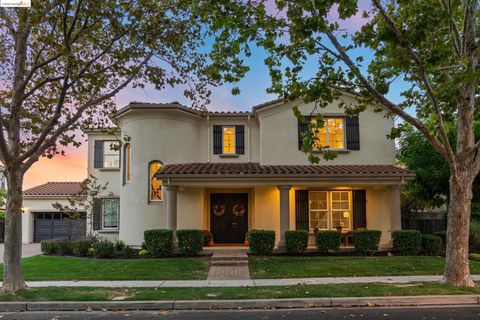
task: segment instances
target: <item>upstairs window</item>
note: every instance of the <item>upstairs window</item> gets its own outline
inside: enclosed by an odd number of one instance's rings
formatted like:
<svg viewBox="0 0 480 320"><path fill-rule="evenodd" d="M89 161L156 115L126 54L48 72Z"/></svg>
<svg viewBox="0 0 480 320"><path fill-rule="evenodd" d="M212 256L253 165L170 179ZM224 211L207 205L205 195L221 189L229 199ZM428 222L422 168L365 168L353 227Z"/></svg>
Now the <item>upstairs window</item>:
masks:
<svg viewBox="0 0 480 320"><path fill-rule="evenodd" d="M225 126L221 129L223 129L223 153L226 154L234 154L235 152L235 127L231 126Z"/></svg>
<svg viewBox="0 0 480 320"><path fill-rule="evenodd" d="M245 130L244 125L213 125L213 154L220 155L225 155L229 156L236 155L241 155L245 153Z"/></svg>
<svg viewBox="0 0 480 320"><path fill-rule="evenodd" d="M162 201L163 199L162 180L155 175L163 168L163 163L159 161L156 160L149 163L149 201Z"/></svg>
<svg viewBox="0 0 480 320"><path fill-rule="evenodd" d="M324 118L324 126L321 128L315 129L316 145L318 147L333 149L344 149L344 118L340 117L336 118ZM314 118L312 121L313 122L317 121Z"/></svg>
<svg viewBox="0 0 480 320"><path fill-rule="evenodd" d="M103 154L103 168L119 168L120 166L120 158L119 145L118 141L104 141Z"/></svg>

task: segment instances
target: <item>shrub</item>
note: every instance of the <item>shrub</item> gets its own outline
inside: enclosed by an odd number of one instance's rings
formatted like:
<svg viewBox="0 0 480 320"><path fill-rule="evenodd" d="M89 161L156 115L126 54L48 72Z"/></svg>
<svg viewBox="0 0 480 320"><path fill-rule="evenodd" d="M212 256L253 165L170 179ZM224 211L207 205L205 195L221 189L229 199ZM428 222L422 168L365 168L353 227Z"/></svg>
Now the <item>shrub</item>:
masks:
<svg viewBox="0 0 480 320"><path fill-rule="evenodd" d="M287 252L294 253L300 253L306 250L306 249L308 245L308 231L304 230L294 230L292 231L286 231L285 234L286 244L286 248Z"/></svg>
<svg viewBox="0 0 480 320"><path fill-rule="evenodd" d="M204 247L208 246L211 240L212 241L213 239L213 234L208 230L203 230L204 243Z"/></svg>
<svg viewBox="0 0 480 320"><path fill-rule="evenodd" d="M471 260L473 260L480 261L480 254L478 253L473 253L469 254L470 261Z"/></svg>
<svg viewBox="0 0 480 320"><path fill-rule="evenodd" d="M88 240L79 240L77 241L73 241L72 246L73 254L76 256L81 256L83 257L88 255L89 251L89 249L92 245L92 241Z"/></svg>
<svg viewBox="0 0 480 320"><path fill-rule="evenodd" d="M393 248L401 254L404 255L416 255L420 253L422 249L422 233L417 230L397 230L392 232L393 244Z"/></svg>
<svg viewBox="0 0 480 320"><path fill-rule="evenodd" d="M114 244L108 241L104 240L93 244L93 249L94 247L96 257L101 258L110 258L114 253Z"/></svg>
<svg viewBox="0 0 480 320"><path fill-rule="evenodd" d="M42 241L41 242L41 250L44 255L52 255L57 253L58 249L57 241L53 240L44 240Z"/></svg>
<svg viewBox="0 0 480 320"><path fill-rule="evenodd" d="M147 230L144 232L145 248L142 244L142 248L148 251L155 257L167 256L171 254L172 250L172 230L164 229L155 229L151 230Z"/></svg>
<svg viewBox="0 0 480 320"><path fill-rule="evenodd" d="M446 231L440 231L438 232L433 233L433 235L439 236L442 240L442 244L444 248L446 244Z"/></svg>
<svg viewBox="0 0 480 320"><path fill-rule="evenodd" d="M422 244L423 252L427 255L435 256L440 255L442 246L442 241L441 237L434 235L428 234L424 234L422 238Z"/></svg>
<svg viewBox="0 0 480 320"><path fill-rule="evenodd" d="M480 248L480 222L476 221L471 221L470 223L469 236L469 245L472 251L478 251Z"/></svg>
<svg viewBox="0 0 480 320"><path fill-rule="evenodd" d="M198 254L203 248L204 240L203 231L196 229L184 229L182 230L177 230L176 232L178 244L179 252L184 255L189 256L194 256Z"/></svg>
<svg viewBox="0 0 480 320"><path fill-rule="evenodd" d="M250 252L255 255L271 255L275 244L275 231L271 230L251 230L248 235L249 241Z"/></svg>
<svg viewBox="0 0 480 320"><path fill-rule="evenodd" d="M58 247L57 253L62 256L71 255L73 254L73 242L69 240L61 240L57 241L57 249Z"/></svg>
<svg viewBox="0 0 480 320"><path fill-rule="evenodd" d="M353 236L353 240L355 251L362 255L370 255L377 251L379 244L382 232L378 230L355 230L352 232Z"/></svg>
<svg viewBox="0 0 480 320"><path fill-rule="evenodd" d="M119 252L121 252L125 247L125 242L121 240L116 240L115 243L115 250Z"/></svg>
<svg viewBox="0 0 480 320"><path fill-rule="evenodd" d="M333 252L338 252L340 247L341 241L341 233L337 231L329 230L320 230L317 232L316 239L316 243L317 247L320 251L324 253Z"/></svg>
<svg viewBox="0 0 480 320"><path fill-rule="evenodd" d="M127 245L123 250L123 254L126 258L131 259L135 257L136 251L136 250Z"/></svg>
<svg viewBox="0 0 480 320"><path fill-rule="evenodd" d="M141 256L143 256L149 254L149 251L144 249L141 250L137 253Z"/></svg>

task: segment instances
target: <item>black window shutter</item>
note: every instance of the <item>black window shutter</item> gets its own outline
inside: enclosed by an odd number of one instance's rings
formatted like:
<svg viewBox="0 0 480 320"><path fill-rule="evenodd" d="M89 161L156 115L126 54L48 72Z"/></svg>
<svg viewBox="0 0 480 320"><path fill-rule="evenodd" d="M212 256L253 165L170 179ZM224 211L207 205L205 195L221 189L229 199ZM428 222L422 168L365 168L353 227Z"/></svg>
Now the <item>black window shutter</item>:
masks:
<svg viewBox="0 0 480 320"><path fill-rule="evenodd" d="M216 154L222 154L222 126L220 125L214 125L213 128L213 153Z"/></svg>
<svg viewBox="0 0 480 320"><path fill-rule="evenodd" d="M236 154L244 154L245 152L245 142L244 125L236 125L235 128L235 140Z"/></svg>
<svg viewBox="0 0 480 320"><path fill-rule="evenodd" d="M309 196L308 190L295 190L295 207L296 229L299 230L309 230L309 209L308 194Z"/></svg>
<svg viewBox="0 0 480 320"><path fill-rule="evenodd" d="M347 149L350 150L360 150L360 143L359 124L359 120L358 116L355 116L351 117L346 117L346 139Z"/></svg>
<svg viewBox="0 0 480 320"><path fill-rule="evenodd" d="M301 150L303 145L303 136L306 132L308 128L308 124L310 123L312 117L310 116L304 116L305 121L300 121L302 120L298 119L298 149Z"/></svg>
<svg viewBox="0 0 480 320"><path fill-rule="evenodd" d="M103 168L103 163L104 145L104 141L102 140L95 140L94 143L94 168Z"/></svg>
<svg viewBox="0 0 480 320"><path fill-rule="evenodd" d="M93 205L92 224L93 230L101 230L102 228L102 199L96 198L93 201Z"/></svg>
<svg viewBox="0 0 480 320"><path fill-rule="evenodd" d="M353 190L353 227L354 229L365 228L367 227L366 218L366 190Z"/></svg>

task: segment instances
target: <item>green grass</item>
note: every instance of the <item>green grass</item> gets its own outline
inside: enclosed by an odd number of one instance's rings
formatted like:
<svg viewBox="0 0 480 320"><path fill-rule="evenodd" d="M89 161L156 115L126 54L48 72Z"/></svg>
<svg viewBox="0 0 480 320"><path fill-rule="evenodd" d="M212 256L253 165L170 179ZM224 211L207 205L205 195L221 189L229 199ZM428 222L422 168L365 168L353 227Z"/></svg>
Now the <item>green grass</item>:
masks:
<svg viewBox="0 0 480 320"><path fill-rule="evenodd" d="M346 284L279 286L271 287L238 287L228 288L224 287L208 288L115 288L57 287L35 288L20 291L15 295L0 295L0 301L107 301L120 296L129 297L125 300L135 300L139 301L152 300L182 300L235 299L276 298L333 297L385 296L428 295L435 295L480 294L480 284L475 288L457 288L449 285L436 283L392 284L373 283L369 284Z"/></svg>
<svg viewBox="0 0 480 320"><path fill-rule="evenodd" d="M206 279L208 274L209 266L209 258L176 258L154 259L93 259L69 257L45 256L37 256L23 259L22 265L25 279L31 281L64 280L187 280ZM3 265L0 265L0 272L3 272Z"/></svg>
<svg viewBox="0 0 480 320"><path fill-rule="evenodd" d="M250 257L249 262L250 272L252 277L257 279L266 278L270 279L279 278L327 277L346 276L389 276L412 275L443 275L445 258L439 257L411 256L385 256L383 257ZM472 274L480 274L480 262L476 261L471 261L470 265Z"/></svg>

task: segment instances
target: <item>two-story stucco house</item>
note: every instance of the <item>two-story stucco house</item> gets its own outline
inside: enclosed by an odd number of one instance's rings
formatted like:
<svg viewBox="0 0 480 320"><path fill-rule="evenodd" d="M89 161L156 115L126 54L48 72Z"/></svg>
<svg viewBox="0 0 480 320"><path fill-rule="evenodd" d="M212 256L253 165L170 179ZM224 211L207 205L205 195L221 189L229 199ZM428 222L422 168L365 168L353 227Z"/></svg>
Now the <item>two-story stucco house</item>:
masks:
<svg viewBox="0 0 480 320"><path fill-rule="evenodd" d="M394 143L386 138L394 120L369 108L357 117L347 117L335 102L320 111L327 121L319 136L321 144L338 151L338 159L316 165L310 164L305 154L300 151L301 135L306 126L300 124L291 109L296 104L304 115L311 115L313 104L294 103L276 100L256 106L249 112L202 112L185 107L177 103L157 104L132 102L117 113L119 135L108 135L95 130L88 133L88 172L98 178L100 183L110 182L108 190L98 196L92 225L96 231L110 238L118 238L130 245L141 246L144 230L159 228L179 229L190 228L210 230L216 244L239 244L244 242L247 231L253 229L275 229L279 246L283 244L285 230L306 229L312 232L316 229L340 229L343 233L362 228L382 230L380 247L385 248L391 246L391 231L401 228L400 199L400 188L403 182L413 176L411 172L395 166ZM120 139L129 141L117 152L110 147ZM342 99L355 103L355 96L345 93Z"/></svg>

